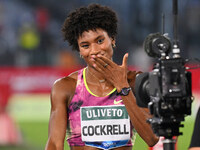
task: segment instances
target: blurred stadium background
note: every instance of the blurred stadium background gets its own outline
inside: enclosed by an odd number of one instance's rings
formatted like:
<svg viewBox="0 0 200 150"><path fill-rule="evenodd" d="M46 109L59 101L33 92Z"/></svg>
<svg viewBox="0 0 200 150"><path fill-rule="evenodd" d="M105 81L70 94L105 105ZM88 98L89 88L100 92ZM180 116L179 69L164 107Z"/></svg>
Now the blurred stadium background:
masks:
<svg viewBox="0 0 200 150"><path fill-rule="evenodd" d="M129 66L138 70L149 71L155 59L147 57L142 46L145 38L149 33L161 32L161 14L165 13L166 18L165 31L169 33L169 37L172 38L172 1L160 0L72 0L61 0L57 1L53 0L0 0L0 150L43 150L47 141L48 131L48 124L50 108L50 103L49 98L51 87L54 81L59 78L67 75L73 71L84 66L83 61L79 58L79 54L71 51L71 47L65 42L63 42L61 28L65 18L70 11L80 6L87 5L91 3L98 3L109 6L117 12L119 19L119 33L117 39L117 46L114 56L114 61L120 64L122 60L122 56L129 51ZM178 32L180 41L181 53L184 58L200 58L200 0L179 0L179 30ZM177 145L176 146L178 150L186 150L189 144L193 128L194 120L200 101L199 99L200 81L199 77L200 73L200 69L192 70L193 74L193 93L195 97L193 104L192 115L187 117L184 123L183 136L179 136ZM133 149L142 150L148 150L147 145L138 137L135 145ZM64 149L68 149L67 143Z"/></svg>

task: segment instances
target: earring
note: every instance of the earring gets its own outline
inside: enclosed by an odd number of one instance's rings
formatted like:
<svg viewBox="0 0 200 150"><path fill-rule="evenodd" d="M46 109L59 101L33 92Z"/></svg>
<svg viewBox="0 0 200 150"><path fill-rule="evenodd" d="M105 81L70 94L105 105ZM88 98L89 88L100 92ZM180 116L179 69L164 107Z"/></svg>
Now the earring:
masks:
<svg viewBox="0 0 200 150"><path fill-rule="evenodd" d="M114 42L112 45L113 48L116 48L116 46Z"/></svg>
<svg viewBox="0 0 200 150"><path fill-rule="evenodd" d="M84 58L83 57L80 53L80 58Z"/></svg>

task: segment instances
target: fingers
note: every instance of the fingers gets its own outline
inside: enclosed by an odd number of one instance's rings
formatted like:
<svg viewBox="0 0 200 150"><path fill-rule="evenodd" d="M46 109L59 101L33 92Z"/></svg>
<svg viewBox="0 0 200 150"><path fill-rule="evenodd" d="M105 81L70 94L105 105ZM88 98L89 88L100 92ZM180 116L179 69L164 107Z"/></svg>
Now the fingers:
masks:
<svg viewBox="0 0 200 150"><path fill-rule="evenodd" d="M95 63L93 65L94 68L98 71L102 73L104 73L104 69L107 69L105 68L109 65L104 62L105 63L103 63L99 61L95 61Z"/></svg>
<svg viewBox="0 0 200 150"><path fill-rule="evenodd" d="M109 70L112 69L113 64L114 64L116 63L112 62L113 61L103 56L98 56L93 59L95 60L93 66L98 72L99 72L105 75L107 73L108 73Z"/></svg>
<svg viewBox="0 0 200 150"><path fill-rule="evenodd" d="M104 69L108 67L115 68L113 67L119 66L113 62L113 61L106 57L100 55L95 58L95 62L99 68L100 67L102 69ZM125 68L127 67L128 57L128 53L126 53L123 58L122 65L121 66Z"/></svg>
<svg viewBox="0 0 200 150"><path fill-rule="evenodd" d="M127 81L127 69L128 53L126 53L123 58L122 65L118 65L115 63L110 59L104 56L100 55L98 57L98 55L94 57L93 68L103 75L105 79L109 82L113 84L113 86L117 86L117 84L121 84L122 81Z"/></svg>
<svg viewBox="0 0 200 150"><path fill-rule="evenodd" d="M104 56L100 55L98 55L95 60L99 62L101 64L103 64L101 65L105 67L106 64L108 64L106 68L109 67L113 68L114 67L117 65L118 64L116 64L110 59Z"/></svg>
<svg viewBox="0 0 200 150"><path fill-rule="evenodd" d="M126 53L123 58L122 67L127 67L128 57L128 53Z"/></svg>
<svg viewBox="0 0 200 150"><path fill-rule="evenodd" d="M109 65L111 64L107 62L106 62L100 58L96 58L95 61L99 64L105 68Z"/></svg>

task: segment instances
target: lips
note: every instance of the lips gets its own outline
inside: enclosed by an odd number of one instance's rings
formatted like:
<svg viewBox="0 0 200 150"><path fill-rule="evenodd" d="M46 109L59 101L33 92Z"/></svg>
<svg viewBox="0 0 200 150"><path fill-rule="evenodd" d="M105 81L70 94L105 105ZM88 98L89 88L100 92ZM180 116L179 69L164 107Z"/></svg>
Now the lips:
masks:
<svg viewBox="0 0 200 150"><path fill-rule="evenodd" d="M95 61L95 59L94 58L90 58L91 61Z"/></svg>

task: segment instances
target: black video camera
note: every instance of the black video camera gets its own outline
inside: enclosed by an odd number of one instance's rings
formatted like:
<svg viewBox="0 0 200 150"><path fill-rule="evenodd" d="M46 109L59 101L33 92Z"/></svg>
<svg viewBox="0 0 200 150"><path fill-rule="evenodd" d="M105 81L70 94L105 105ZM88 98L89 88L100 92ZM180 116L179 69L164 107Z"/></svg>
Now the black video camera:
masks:
<svg viewBox="0 0 200 150"><path fill-rule="evenodd" d="M135 94L138 106L143 107L148 107L153 117L147 120L151 125L154 132L156 134L159 136L163 136L169 139L175 136L183 134L179 132L179 127L181 127L181 121L184 121L184 117L191 114L192 93L191 88L191 72L187 71L185 65L185 61L180 55L180 50L177 44L172 44L170 40L167 35L158 33L148 35L144 42L144 48L148 55L152 57L158 58L158 60L155 64L152 72L147 72L139 74L136 78L135 87Z"/></svg>

